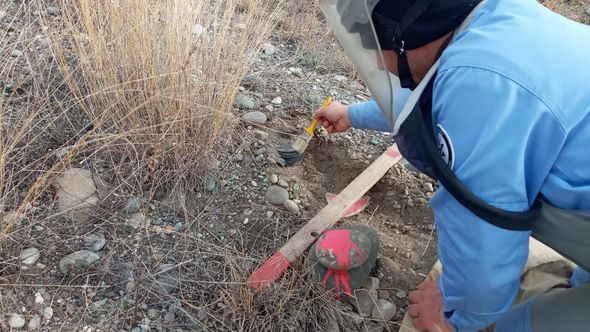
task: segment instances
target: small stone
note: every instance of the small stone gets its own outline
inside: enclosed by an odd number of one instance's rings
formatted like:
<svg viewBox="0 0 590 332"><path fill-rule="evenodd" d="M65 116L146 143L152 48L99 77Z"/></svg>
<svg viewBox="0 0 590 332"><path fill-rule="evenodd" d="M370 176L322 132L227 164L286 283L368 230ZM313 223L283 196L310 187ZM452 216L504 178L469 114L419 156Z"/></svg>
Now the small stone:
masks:
<svg viewBox="0 0 590 332"><path fill-rule="evenodd" d="M261 155L262 155L267 152L266 148L262 147L254 151L254 155L258 156Z"/></svg>
<svg viewBox="0 0 590 332"><path fill-rule="evenodd" d="M50 15L54 16L58 16L60 14L60 10L59 8L54 6L51 6L47 8L47 13Z"/></svg>
<svg viewBox="0 0 590 332"><path fill-rule="evenodd" d="M363 328L363 332L382 332L384 331L384 327L378 323L373 321L370 321L366 323L366 326L364 330Z"/></svg>
<svg viewBox="0 0 590 332"><path fill-rule="evenodd" d="M214 191L216 188L216 182L215 178L211 177L212 176L208 176L205 178L205 182L204 187L205 191L210 193Z"/></svg>
<svg viewBox="0 0 590 332"><path fill-rule="evenodd" d="M104 234L100 233L94 233L87 235L84 239L84 241L87 247L91 250L96 252L97 251L101 250L106 244L106 240Z"/></svg>
<svg viewBox="0 0 590 332"><path fill-rule="evenodd" d="M349 85L349 88L352 90L360 90L364 89L364 86L358 82L356 81L351 81Z"/></svg>
<svg viewBox="0 0 590 332"><path fill-rule="evenodd" d="M266 215L269 219L273 217L274 213L273 211L267 211Z"/></svg>
<svg viewBox="0 0 590 332"><path fill-rule="evenodd" d="M379 287L380 282L378 278L372 277L368 277L364 282L362 286L363 288L368 289L372 289L377 290Z"/></svg>
<svg viewBox="0 0 590 332"><path fill-rule="evenodd" d="M356 310L361 316L366 317L371 316L373 308L378 298L376 291L372 291L365 289L358 289L354 291L355 298L351 301Z"/></svg>
<svg viewBox="0 0 590 332"><path fill-rule="evenodd" d="M247 122L261 125L266 123L267 119L267 117L264 113L257 111L252 111L254 112L249 112L242 115L242 119Z"/></svg>
<svg viewBox="0 0 590 332"><path fill-rule="evenodd" d="M269 179L270 183L273 184L277 184L278 180L278 175L276 174L272 174Z"/></svg>
<svg viewBox="0 0 590 332"><path fill-rule="evenodd" d="M71 148L72 147L63 147L58 149L57 149L55 154L58 158L62 158L66 156L69 152Z"/></svg>
<svg viewBox="0 0 590 332"><path fill-rule="evenodd" d="M373 309L372 314L372 318L378 320L386 321L390 321L395 315L397 308L395 304L387 300L379 299L377 303Z"/></svg>
<svg viewBox="0 0 590 332"><path fill-rule="evenodd" d="M398 299L405 299L407 297L407 293L405 291L399 290L401 291L397 291L395 295Z"/></svg>
<svg viewBox="0 0 590 332"><path fill-rule="evenodd" d="M428 200L426 200L426 199L422 197L418 197L417 199L416 197L415 203L418 205L428 205Z"/></svg>
<svg viewBox="0 0 590 332"><path fill-rule="evenodd" d="M262 130L258 129L253 129L252 132L255 138L256 138L260 140L267 140L269 137L269 133L266 132Z"/></svg>
<svg viewBox="0 0 590 332"><path fill-rule="evenodd" d="M95 253L91 251L86 250L82 250L70 254L61 259L59 263L59 268L62 273L66 275L69 274L71 268L77 269L81 268L85 268L89 266L93 263L100 259L100 256Z"/></svg>
<svg viewBox="0 0 590 332"><path fill-rule="evenodd" d="M234 100L234 103L235 107L239 108L248 109L252 109L255 107L255 103L253 99L243 94L237 94Z"/></svg>
<svg viewBox="0 0 590 332"><path fill-rule="evenodd" d="M40 304L44 303L44 299L42 295L40 295L42 294L38 292L36 293L35 294L35 302L36 304Z"/></svg>
<svg viewBox="0 0 590 332"><path fill-rule="evenodd" d="M407 259L411 259L412 255L411 252L406 252L405 255L406 260Z"/></svg>
<svg viewBox="0 0 590 332"><path fill-rule="evenodd" d="M590 16L590 4L587 4L585 7L585 13Z"/></svg>
<svg viewBox="0 0 590 332"><path fill-rule="evenodd" d="M286 188L290 187L289 186L287 181L283 179L279 179L277 184L281 187Z"/></svg>
<svg viewBox="0 0 590 332"><path fill-rule="evenodd" d="M175 318L175 314L172 312L167 312L164 316L164 322L166 323L170 323L174 322Z"/></svg>
<svg viewBox="0 0 590 332"><path fill-rule="evenodd" d="M206 319L208 315L207 310L206 308L199 308L197 312L197 318L201 321L205 320Z"/></svg>
<svg viewBox="0 0 590 332"><path fill-rule="evenodd" d="M385 279L388 280L393 280L394 276L398 275L400 270L401 270L401 267L391 259L387 257L379 257L376 262L377 271L383 274Z"/></svg>
<svg viewBox="0 0 590 332"><path fill-rule="evenodd" d="M199 36L205 32L206 32L206 28L200 24L199 25L198 23L193 25L193 31L192 31L194 35Z"/></svg>
<svg viewBox="0 0 590 332"><path fill-rule="evenodd" d="M152 320L154 320L158 318L159 314L158 310L151 308L153 309L149 309L147 313L147 317Z"/></svg>
<svg viewBox="0 0 590 332"><path fill-rule="evenodd" d="M262 89L265 85L265 80L260 77L261 76L255 75L248 75L242 80L241 85L245 87L249 88L255 91L262 90Z"/></svg>
<svg viewBox="0 0 590 332"><path fill-rule="evenodd" d="M43 318L46 320L51 320L52 317L54 313L54 310L50 307L46 307L43 311Z"/></svg>
<svg viewBox="0 0 590 332"><path fill-rule="evenodd" d="M168 293L174 290L178 285L178 277L173 269L174 265L170 264L162 264L159 271L166 271L164 272L160 272L156 280L161 289Z"/></svg>
<svg viewBox="0 0 590 332"><path fill-rule="evenodd" d="M344 76L340 75L335 75L334 78L337 82L344 82L348 80L348 78Z"/></svg>
<svg viewBox="0 0 590 332"><path fill-rule="evenodd" d="M58 202L58 210L63 213L70 220L77 223L84 223L90 220L91 216L91 212L96 206L99 200L97 187L92 172L84 169L76 168L71 168L62 173L57 180L58 190L57 194Z"/></svg>
<svg viewBox="0 0 590 332"><path fill-rule="evenodd" d="M240 152L239 152L235 154L233 158L235 162L240 162L244 160L244 155Z"/></svg>
<svg viewBox="0 0 590 332"><path fill-rule="evenodd" d="M32 247L22 250L18 258L21 260L22 264L26 265L27 266L33 266L37 262L40 257L40 253L38 249L33 247Z"/></svg>
<svg viewBox="0 0 590 332"><path fill-rule="evenodd" d="M287 211L292 214L296 214L295 215L299 213L299 208L297 204L291 200L287 200L284 202L284 206Z"/></svg>
<svg viewBox="0 0 590 332"><path fill-rule="evenodd" d="M0 19L1 19L6 15L6 11L2 10L0 10Z"/></svg>
<svg viewBox="0 0 590 332"><path fill-rule="evenodd" d="M21 57L23 54L23 52L19 50L16 50L16 49L12 51L11 54L12 57Z"/></svg>
<svg viewBox="0 0 590 332"><path fill-rule="evenodd" d="M297 77L302 78L304 76L303 73L302 69L298 68L297 68L292 67L288 69Z"/></svg>
<svg viewBox="0 0 590 332"><path fill-rule="evenodd" d="M141 209L142 204L142 200L140 198L136 197L131 197L127 202L125 206L124 210L126 214L131 215L140 211Z"/></svg>
<svg viewBox="0 0 590 332"><path fill-rule="evenodd" d="M263 53L267 55L271 55L275 53L275 48L272 44L268 43L267 43L263 45L262 49Z"/></svg>
<svg viewBox="0 0 590 332"><path fill-rule="evenodd" d="M147 226L148 222L149 218L145 216L145 214L141 212L139 212L132 215L127 219L126 224L134 228L143 228L146 224ZM161 203L165 206L169 206L169 203L165 200Z"/></svg>
<svg viewBox="0 0 590 332"><path fill-rule="evenodd" d="M249 218L245 218L243 221L243 224L246 225L249 223Z"/></svg>
<svg viewBox="0 0 590 332"><path fill-rule="evenodd" d="M19 329L23 327L26 323L25 319L20 315L15 313L11 314L8 321L8 325L12 328L15 329Z"/></svg>
<svg viewBox="0 0 590 332"><path fill-rule="evenodd" d="M428 182L427 182L423 184L423 190L426 192L433 192L434 190L432 183Z"/></svg>
<svg viewBox="0 0 590 332"><path fill-rule="evenodd" d="M270 203L274 205L281 206L289 199L289 194L287 190L279 186L273 185L274 186L269 186L265 194L265 199Z"/></svg>
<svg viewBox="0 0 590 332"><path fill-rule="evenodd" d="M282 104L282 99L281 97L277 97L275 98L270 102L275 105L279 105Z"/></svg>
<svg viewBox="0 0 590 332"><path fill-rule="evenodd" d="M414 200L410 198L409 200L408 198L406 205L409 207L414 207L415 205L415 204Z"/></svg>
<svg viewBox="0 0 590 332"><path fill-rule="evenodd" d="M29 330L37 330L40 326L41 320L40 316L36 315L34 315L30 320L27 326Z"/></svg>

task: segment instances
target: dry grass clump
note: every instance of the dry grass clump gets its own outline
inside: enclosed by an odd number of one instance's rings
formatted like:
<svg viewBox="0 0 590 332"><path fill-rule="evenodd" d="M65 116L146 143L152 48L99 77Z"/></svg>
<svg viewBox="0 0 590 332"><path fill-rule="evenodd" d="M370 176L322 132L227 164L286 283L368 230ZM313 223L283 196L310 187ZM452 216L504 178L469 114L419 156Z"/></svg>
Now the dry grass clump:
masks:
<svg viewBox="0 0 590 332"><path fill-rule="evenodd" d="M260 44L267 38L277 14L269 0L215 1L149 0L105 1L81 0L60 0L66 31L54 40L53 50L66 83L84 117L91 123L92 134L99 139L94 147L95 153L117 166L116 182L129 184L129 188L154 190L161 185L182 183L189 187L195 186L203 167L211 167L230 134L230 116L234 96L241 81L259 50Z"/></svg>

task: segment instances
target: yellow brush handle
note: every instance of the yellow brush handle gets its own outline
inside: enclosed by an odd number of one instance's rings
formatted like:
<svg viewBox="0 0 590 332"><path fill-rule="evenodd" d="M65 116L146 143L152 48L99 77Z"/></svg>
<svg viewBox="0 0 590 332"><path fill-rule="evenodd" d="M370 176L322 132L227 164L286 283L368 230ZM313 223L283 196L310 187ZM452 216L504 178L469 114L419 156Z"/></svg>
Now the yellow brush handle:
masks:
<svg viewBox="0 0 590 332"><path fill-rule="evenodd" d="M314 118L311 123L305 130L310 137L313 137L315 132L315 128L317 125L320 119ZM332 97L328 97L323 103L320 109L324 109L331 103L332 99Z"/></svg>

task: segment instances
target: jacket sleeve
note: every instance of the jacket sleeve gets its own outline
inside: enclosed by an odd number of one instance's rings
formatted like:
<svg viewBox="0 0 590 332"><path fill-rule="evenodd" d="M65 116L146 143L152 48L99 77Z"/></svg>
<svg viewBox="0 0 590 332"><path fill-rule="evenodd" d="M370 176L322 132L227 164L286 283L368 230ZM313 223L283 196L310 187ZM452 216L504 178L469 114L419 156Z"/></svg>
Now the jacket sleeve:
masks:
<svg viewBox="0 0 590 332"><path fill-rule="evenodd" d="M434 88L433 109L433 120L439 146L446 145L445 151L452 153L451 167L457 176L468 189L490 204L502 209L514 211L528 210L539 192L563 145L566 135L552 111L535 95L516 82L500 74L488 70L470 67L456 67L439 72ZM487 327L510 309L519 288L519 278L527 259L529 232L510 231L496 227L477 217L455 200L443 187L433 197L431 201L439 237L438 254L444 269L439 284L444 300L446 314L450 324L458 331L474 331Z"/></svg>
<svg viewBox="0 0 590 332"><path fill-rule="evenodd" d="M391 132L392 129L389 124L385 116L374 99L369 101L353 104L349 107L349 118L353 127L359 129L369 129L387 132ZM394 94L394 113L400 113L411 93L409 89L398 89Z"/></svg>

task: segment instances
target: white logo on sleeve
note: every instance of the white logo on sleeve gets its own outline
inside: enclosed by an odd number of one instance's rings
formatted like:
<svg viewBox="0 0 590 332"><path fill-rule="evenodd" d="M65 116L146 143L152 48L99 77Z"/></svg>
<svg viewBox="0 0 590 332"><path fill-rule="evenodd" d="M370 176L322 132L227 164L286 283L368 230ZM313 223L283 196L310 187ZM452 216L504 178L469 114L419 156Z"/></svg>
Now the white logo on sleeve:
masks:
<svg viewBox="0 0 590 332"><path fill-rule="evenodd" d="M437 126L436 140L437 138L437 147L440 153L443 160L449 167L452 171L454 165L454 161L455 155L453 146L451 141L447 133L439 123Z"/></svg>

